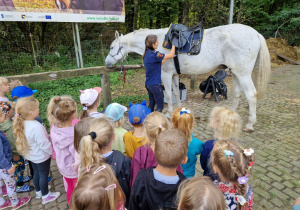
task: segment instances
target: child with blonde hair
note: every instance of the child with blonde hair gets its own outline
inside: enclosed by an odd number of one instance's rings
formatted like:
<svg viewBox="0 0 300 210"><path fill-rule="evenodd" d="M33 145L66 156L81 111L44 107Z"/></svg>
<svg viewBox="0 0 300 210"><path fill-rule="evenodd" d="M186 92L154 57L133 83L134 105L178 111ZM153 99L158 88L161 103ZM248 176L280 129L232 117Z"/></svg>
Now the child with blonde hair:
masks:
<svg viewBox="0 0 300 210"><path fill-rule="evenodd" d="M100 105L100 94L102 90L100 87L95 87L91 89L79 90L81 92L80 99L80 103L82 104L83 108L82 113L81 111L80 119L84 119L86 117L90 117L99 118L104 116L103 114L98 112L98 110L97 110Z"/></svg>
<svg viewBox="0 0 300 210"><path fill-rule="evenodd" d="M29 202L31 198L27 196L23 198L18 198L16 191L16 181L14 177L15 168L14 167L11 163L11 161L13 157L13 152L11 148L8 140L5 135L1 130L0 132L0 209L4 209L10 207L12 207L12 209L17 209L23 206ZM4 183L5 183L7 192L7 196L8 194L10 200L6 200L3 198L4 194L2 190L3 184ZM0 123L3 123L5 120L5 115L3 111L2 107L0 107Z"/></svg>
<svg viewBox="0 0 300 210"><path fill-rule="evenodd" d="M44 126L35 120L34 120L39 114L39 102L32 97L27 97L18 99L15 110L16 112L14 121L13 125L14 131L16 138L16 146L18 153L27 159L27 160L31 161L34 172L33 177L33 181L36 191L36 198L42 198L42 203L45 204L51 202L55 200L60 196L60 192L49 192L48 187L48 176L50 168L52 149L48 134Z"/></svg>
<svg viewBox="0 0 300 210"><path fill-rule="evenodd" d="M242 121L240 117L236 112L231 110L226 107L214 107L210 114L208 126L213 130L214 140L209 140L205 142L203 146L203 150L200 157L200 161L202 169L204 170L203 175L211 177L212 180L218 180L219 177L215 174L213 172L209 163L210 154L216 141L219 140L238 139L241 129Z"/></svg>
<svg viewBox="0 0 300 210"><path fill-rule="evenodd" d="M130 166L131 162L129 158L119 151L111 149L111 145L114 140L114 128L110 120L103 118L99 118L91 121L91 124L89 130L88 135L83 137L80 142L81 167L85 168L93 164L98 164L102 163L104 158L105 163L110 165L114 171L117 179L125 195L127 202L129 199L129 192L130 170ZM125 206L127 207L128 203L126 202Z"/></svg>
<svg viewBox="0 0 300 210"><path fill-rule="evenodd" d="M22 82L18 80L12 80L11 82L10 80L9 87L10 91L12 91L15 87L22 86L23 86Z"/></svg>
<svg viewBox="0 0 300 210"><path fill-rule="evenodd" d="M155 147L155 143L156 139L161 132L170 128L171 128L171 125L169 121L164 115L159 112L153 112L147 116L144 122L144 135L142 139L144 146L139 147L135 152L133 156L131 164L131 168L130 187L132 187L138 173L141 169L147 169L151 167L155 167L157 166L157 162L154 154L153 149ZM180 172L181 173L183 173L181 165L179 165L176 170Z"/></svg>
<svg viewBox="0 0 300 210"><path fill-rule="evenodd" d="M203 142L198 139L194 137L193 133L191 133L194 123L194 119L193 115L189 109L183 108L181 107L174 111L172 119L172 126L184 132L189 142L188 152L187 154L188 160L186 164L182 165L183 172L186 178L190 178L194 176L195 174L195 167L197 160L197 155L201 154L203 147Z"/></svg>
<svg viewBox="0 0 300 210"><path fill-rule="evenodd" d="M48 109L48 118L49 122L53 125L51 129L50 134L53 145L56 155L56 161L58 168L64 179L67 184L66 189L67 187L67 200L69 204L69 202L73 191L76 185L78 176L78 171L74 171L73 169L75 162L74 136L74 126L71 122L76 118L77 112L77 105L75 101L70 97L62 97L56 96L51 99L47 109Z"/></svg>
<svg viewBox="0 0 300 210"><path fill-rule="evenodd" d="M248 183L249 179L249 175L253 166L254 162L254 149L246 149L241 146L237 141L231 140L219 140L215 142L211 155L211 161L214 172L218 174L221 181L215 180L215 183L223 193L226 203L227 209L235 209L242 210L240 209L250 210L252 209L253 201L253 193L251 188Z"/></svg>
<svg viewBox="0 0 300 210"><path fill-rule="evenodd" d="M0 77L0 101L8 102L9 101L7 97L6 98L5 94L9 93L10 88L9 85L9 81L4 77Z"/></svg>
<svg viewBox="0 0 300 210"><path fill-rule="evenodd" d="M124 114L127 110L127 108L117 103L113 103L109 105L108 105L105 111L105 117L113 121L114 127L114 132L115 136L114 141L113 141L111 146L112 150L117 150L123 153L125 153L125 145L123 139L125 133L128 131L121 127L124 123Z"/></svg>
<svg viewBox="0 0 300 210"><path fill-rule="evenodd" d="M226 206L224 197L222 193L218 187L213 183L209 177L194 177L193 178L184 180L180 185L178 190L177 195L178 210L197 210L201 209L210 210L225 210Z"/></svg>
<svg viewBox="0 0 300 210"><path fill-rule="evenodd" d="M144 120L147 116L147 115L151 113L151 110L147 107L146 102L147 101L143 101L141 104L137 104L133 105L132 103L129 103L128 120L134 128L134 131L125 133L124 136L123 140L125 145L125 150L126 156L127 156L131 159L132 159L135 152L139 147L143 145L142 141L143 131L144 133L143 124Z"/></svg>
<svg viewBox="0 0 300 210"><path fill-rule="evenodd" d="M138 174L131 189L131 192L129 205L129 209L169 209L176 209L175 200L179 185L185 178L183 174L177 171L177 167L182 163L184 164L187 160L188 141L184 133L180 130L172 127L171 129L161 132L156 139L154 150L155 156L158 164L157 167L151 167L147 169L141 169Z"/></svg>
<svg viewBox="0 0 300 210"><path fill-rule="evenodd" d="M19 193L28 192L33 190L35 188L32 186L30 186L23 183L30 181L31 180L28 176L24 176L24 172L25 168L24 158L17 152L16 146L15 144L16 138L13 132L13 123L12 118L14 114L14 111L10 103L6 102L0 101L0 106L2 109L3 114L5 115L5 119L4 122L0 123L0 130L5 133L6 136L9 142L13 152L13 157L11 161L15 168L15 173L14 173L17 184L16 192Z"/></svg>
<svg viewBox="0 0 300 210"><path fill-rule="evenodd" d="M75 125L74 130L74 147L77 153L79 154L80 152L80 142L83 136L87 136L88 135L91 123L92 120L96 118L89 117L87 117L81 120Z"/></svg>
<svg viewBox="0 0 300 210"><path fill-rule="evenodd" d="M124 205L125 201L125 197L123 192L117 180L111 167L107 164L103 163L104 164L94 164L85 168L81 170L80 178L74 191L72 197L70 207L73 210L125 210Z"/></svg>

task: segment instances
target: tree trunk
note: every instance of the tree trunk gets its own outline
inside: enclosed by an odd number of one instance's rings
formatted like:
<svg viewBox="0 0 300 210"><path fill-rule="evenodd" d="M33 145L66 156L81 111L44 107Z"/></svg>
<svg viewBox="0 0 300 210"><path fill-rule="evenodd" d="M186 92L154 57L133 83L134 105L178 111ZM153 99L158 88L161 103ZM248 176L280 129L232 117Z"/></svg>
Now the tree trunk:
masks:
<svg viewBox="0 0 300 210"><path fill-rule="evenodd" d="M133 30L136 30L137 28L138 13L138 0L134 0L134 7L133 22Z"/></svg>
<svg viewBox="0 0 300 210"><path fill-rule="evenodd" d="M187 0L184 2L183 17L183 24L185 25L189 25L190 27L189 22L189 0Z"/></svg>

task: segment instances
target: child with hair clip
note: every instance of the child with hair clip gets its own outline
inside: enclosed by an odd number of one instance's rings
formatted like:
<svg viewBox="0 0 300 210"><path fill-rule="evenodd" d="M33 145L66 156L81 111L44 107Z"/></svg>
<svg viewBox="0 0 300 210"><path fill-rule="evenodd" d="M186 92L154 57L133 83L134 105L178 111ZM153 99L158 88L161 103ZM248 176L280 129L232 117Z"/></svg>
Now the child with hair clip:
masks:
<svg viewBox="0 0 300 210"><path fill-rule="evenodd" d="M124 123L124 114L127 110L127 108L117 103L113 103L109 105L108 105L105 111L105 117L113 121L114 125L114 131L115 137L113 143L112 141L111 149L113 150L117 150L123 153L125 153L125 145L123 139L125 133L128 131L121 127Z"/></svg>
<svg viewBox="0 0 300 210"><path fill-rule="evenodd" d="M97 110L100 105L100 94L102 90L100 87L95 87L91 89L79 90L81 92L80 99L80 103L82 104L83 108L82 113L81 111L80 119L84 119L86 117L90 117L99 118L104 116L103 114L98 112L98 110Z"/></svg>
<svg viewBox="0 0 300 210"><path fill-rule="evenodd" d="M33 181L36 191L36 198L42 198L42 203L45 204L51 202L55 200L60 196L60 192L49 192L48 187L48 176L50 168L52 149L48 134L44 126L35 120L34 120L39 114L39 102L32 97L26 97L18 99L15 110L16 112L14 121L13 125L14 133L16 137L16 148L20 155L21 155L31 162L34 172L33 177Z"/></svg>
<svg viewBox="0 0 300 210"><path fill-rule="evenodd" d="M125 197L123 192L117 180L111 167L107 164L103 163L104 164L94 164L85 168L81 170L80 178L74 191L72 197L70 207L73 210L125 210L124 205L125 201Z"/></svg>
<svg viewBox="0 0 300 210"><path fill-rule="evenodd" d="M201 209L210 210L225 210L226 206L224 197L222 193L218 187L213 183L209 177L194 177L193 178L184 180L180 185L178 190L177 195L178 210L197 210Z"/></svg>
<svg viewBox="0 0 300 210"><path fill-rule="evenodd" d="M31 180L28 176L24 176L25 166L24 159L17 151L15 143L16 139L16 138L13 133L13 123L12 118L14 114L14 110L12 108L11 104L8 102L0 102L0 106L2 109L3 114L5 115L5 119L4 122L0 123L0 130L5 133L6 136L9 142L12 149L13 153L12 163L15 168L15 173L14 173L17 184L16 192L19 193L27 192L31 191L35 188L34 187L29 185L23 184Z"/></svg>
<svg viewBox="0 0 300 210"><path fill-rule="evenodd" d="M81 139L80 144L81 167L85 168L93 164L98 164L102 163L104 158L105 163L110 165L114 171L117 179L125 195L127 201L125 204L126 208L128 206L129 194L130 168L131 162L129 158L119 151L111 149L111 145L114 140L114 128L110 120L103 118L99 118L91 121L91 125L89 129L89 134Z"/></svg>
<svg viewBox="0 0 300 210"><path fill-rule="evenodd" d="M159 112L153 112L147 116L144 122L144 135L142 139L144 146L139 147L135 152L133 156L131 164L131 169L130 186L131 188L133 184L138 173L141 169L147 169L151 167L156 167L157 163L153 150L157 136L163 131L168 129L171 128L170 122L169 121L164 115ZM181 165L180 164L177 168L177 172L183 173Z"/></svg>
<svg viewBox="0 0 300 210"><path fill-rule="evenodd" d="M51 129L50 134L53 145L56 155L56 160L57 166L64 179L67 184L66 189L67 187L67 200L69 204L69 202L73 191L76 185L78 176L78 171L73 169L75 162L74 136L74 126L71 122L76 118L77 112L77 105L75 101L70 97L62 97L56 96L51 99L47 109L48 109L48 113L52 113L47 117L50 117L49 121L53 125Z"/></svg>
<svg viewBox="0 0 300 210"><path fill-rule="evenodd" d="M11 162L11 161L13 157L13 152L11 148L8 140L5 135L1 130L0 133L0 209L5 209L11 207L13 208L11 209L17 209L25 205L29 202L31 198L27 196L23 198L18 198L16 191L16 181L14 175L15 169ZM5 183L7 192L8 197L9 195L9 200L6 200L3 198L4 194L2 190L2 186L4 182ZM0 109L0 123L3 123L5 120L5 114L2 112L4 111L1 106Z"/></svg>
<svg viewBox="0 0 300 210"><path fill-rule="evenodd" d="M131 159L132 159L135 152L139 147L143 145L142 141L143 131L144 131L143 126L144 119L148 116L147 115L151 113L151 110L147 107L146 102L147 101L143 101L141 104L137 104L133 105L132 103L129 103L128 120L133 127L134 127L134 131L125 133L124 136L123 140L125 145L125 150L126 156L127 156Z"/></svg>
<svg viewBox="0 0 300 210"><path fill-rule="evenodd" d="M73 170L78 172L79 175L80 169L81 158L79 154L80 154L80 142L83 136L84 136L88 135L91 122L91 121L96 118L89 117L86 117L78 122L75 126L74 129L74 139L75 157L75 163L73 166Z"/></svg>
<svg viewBox="0 0 300 210"><path fill-rule="evenodd" d="M197 160L197 155L201 154L203 147L203 142L198 139L194 137L193 133L191 133L194 123L194 119L193 115L189 109L183 108L178 108L178 109L174 111L172 119L172 126L184 132L189 142L188 152L187 154L188 160L186 164L182 165L183 172L186 178L190 178L194 176L195 174L195 167Z"/></svg>
<svg viewBox="0 0 300 210"><path fill-rule="evenodd" d="M248 183L249 179L249 175L253 166L254 162L254 149L246 149L241 146L237 141L231 140L220 140L216 141L211 154L211 161L214 172L218 174L221 181L214 180L215 183L223 193L226 203L227 209L250 210L252 209L253 201L253 193L251 188Z"/></svg>
<svg viewBox="0 0 300 210"><path fill-rule="evenodd" d="M213 148L214 144L217 140L224 140L233 139L237 140L241 131L242 121L240 117L236 112L231 110L226 107L214 107L210 114L209 120L208 127L212 129L214 136L214 140L209 140L205 142L203 146L203 150L200 157L200 163L203 170L204 170L203 175L208 176L214 181L219 179L218 175L214 174L209 162L210 158L210 154Z"/></svg>
<svg viewBox="0 0 300 210"><path fill-rule="evenodd" d="M160 209L176 210L175 198L180 184L185 178L183 174L177 171L177 167L181 164L186 162L187 160L188 141L184 133L180 130L172 127L171 129L161 132L156 139L155 144L154 151L157 162L157 167L151 167L147 169L142 169L139 171L131 190L129 205L129 209L151 209L155 210Z"/></svg>
<svg viewBox="0 0 300 210"><path fill-rule="evenodd" d="M9 93L10 88L8 80L4 77L0 77L0 101L7 102L9 101L7 97L6 98L5 94Z"/></svg>

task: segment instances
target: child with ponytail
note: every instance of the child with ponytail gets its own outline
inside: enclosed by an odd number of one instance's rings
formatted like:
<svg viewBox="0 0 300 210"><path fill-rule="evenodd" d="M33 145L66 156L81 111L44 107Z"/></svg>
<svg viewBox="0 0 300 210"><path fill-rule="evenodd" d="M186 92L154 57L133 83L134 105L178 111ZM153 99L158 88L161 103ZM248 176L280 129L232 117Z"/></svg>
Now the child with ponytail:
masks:
<svg viewBox="0 0 300 210"><path fill-rule="evenodd" d="M67 200L69 204L69 202L73 191L77 183L78 171L74 170L73 169L75 162L74 136L74 126L71 122L76 118L77 112L77 105L75 101L70 97L64 97L54 96L50 101L48 107L48 117L51 116L48 121L53 123L50 133L53 145L56 155L56 161L58 168L60 172L63 176L63 178L67 185L65 188L67 188Z"/></svg>
<svg viewBox="0 0 300 210"><path fill-rule="evenodd" d="M70 207L73 210L125 210L124 205L125 201L125 197L117 179L116 178L112 169L108 164L102 163L104 164L94 164L85 168L81 170L80 178L72 196Z"/></svg>
<svg viewBox="0 0 300 210"><path fill-rule="evenodd" d="M254 149L246 149L241 146L237 141L231 140L219 140L215 142L211 155L211 161L214 172L218 174L221 181L214 180L215 183L223 193L227 205L227 209L250 210L252 209L253 201L253 193L251 188L248 183L249 179L249 175L254 163Z"/></svg>
<svg viewBox="0 0 300 210"><path fill-rule="evenodd" d="M186 178L190 178L194 176L195 174L195 167L197 160L197 155L201 154L203 147L203 142L198 139L194 137L193 133L191 133L194 123L194 119L193 115L189 109L183 108L178 108L178 109L174 111L172 119L172 126L184 132L189 142L187 157L188 157L188 160L186 164L182 165L183 172Z"/></svg>
<svg viewBox="0 0 300 210"><path fill-rule="evenodd" d="M135 152L133 156L131 166L131 171L130 186L131 188L133 184L140 169L147 169L151 167L155 167L157 166L157 162L154 154L153 149L155 146L155 142L158 136L161 132L170 128L171 128L170 122L168 120L164 115L159 112L153 112L147 116L144 122L144 132L142 140L144 145L139 147ZM183 173L181 165L180 164L177 168L177 172Z"/></svg>
<svg viewBox="0 0 300 210"><path fill-rule="evenodd" d="M214 107L210 114L208 126L210 128L213 130L214 138L213 140L209 140L205 142L203 146L203 150L200 157L200 161L202 169L204 170L203 175L208 176L214 181L220 178L212 172L209 160L210 158L210 154L216 141L219 140L238 139L241 129L242 122L240 116L236 112L231 110L226 107Z"/></svg>
<svg viewBox="0 0 300 210"><path fill-rule="evenodd" d="M115 173L117 179L125 195L126 199L125 207L128 207L129 195L130 167L131 160L121 152L117 150L112 150L111 145L115 138L114 131L114 127L111 121L105 118L99 118L91 121L91 125L89 129L89 135L83 137L80 142L81 167L86 168L93 164L100 164L104 161L111 166Z"/></svg>
<svg viewBox="0 0 300 210"><path fill-rule="evenodd" d="M26 97L18 99L15 109L16 113L13 125L14 133L16 137L16 146L18 153L27 159L27 160L31 161L34 172L33 177L33 182L35 186L36 192L36 198L42 198L42 203L45 204L51 202L55 200L60 196L60 192L49 192L48 187L48 176L50 168L52 149L48 134L44 126L34 119L39 115L39 102L32 97Z"/></svg>

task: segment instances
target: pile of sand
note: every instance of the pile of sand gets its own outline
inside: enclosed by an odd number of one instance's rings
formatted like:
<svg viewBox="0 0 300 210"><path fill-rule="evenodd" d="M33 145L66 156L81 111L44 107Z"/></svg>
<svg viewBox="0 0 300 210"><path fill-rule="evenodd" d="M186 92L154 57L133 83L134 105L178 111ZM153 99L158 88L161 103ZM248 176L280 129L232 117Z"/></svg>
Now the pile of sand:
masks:
<svg viewBox="0 0 300 210"><path fill-rule="evenodd" d="M285 39L277 38L268 38L270 39L266 40L268 48L270 52L271 59L271 63L272 67L280 66L282 65L289 64L291 63L287 61L278 57L278 56L271 52L272 51L276 52L285 56L293 60L298 61L300 60L300 56L299 47L294 46L294 47L289 45Z"/></svg>

